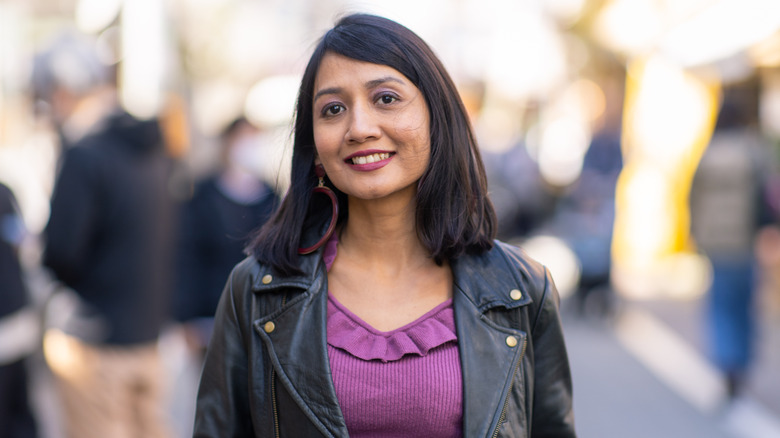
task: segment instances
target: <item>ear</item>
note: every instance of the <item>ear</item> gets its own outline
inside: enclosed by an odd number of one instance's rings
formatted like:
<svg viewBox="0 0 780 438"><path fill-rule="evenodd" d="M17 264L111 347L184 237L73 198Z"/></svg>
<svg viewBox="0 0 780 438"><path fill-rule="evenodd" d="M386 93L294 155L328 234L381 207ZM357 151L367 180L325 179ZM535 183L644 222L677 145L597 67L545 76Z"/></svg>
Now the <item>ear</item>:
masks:
<svg viewBox="0 0 780 438"><path fill-rule="evenodd" d="M314 166L317 166L322 164L322 163L318 155L315 154L314 161Z"/></svg>

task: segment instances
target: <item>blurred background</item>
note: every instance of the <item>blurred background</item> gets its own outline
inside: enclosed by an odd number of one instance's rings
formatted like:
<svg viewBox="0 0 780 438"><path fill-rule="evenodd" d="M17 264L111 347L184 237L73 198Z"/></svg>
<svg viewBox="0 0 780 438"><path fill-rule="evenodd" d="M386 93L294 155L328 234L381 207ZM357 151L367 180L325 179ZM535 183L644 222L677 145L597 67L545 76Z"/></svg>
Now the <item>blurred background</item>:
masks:
<svg viewBox="0 0 780 438"><path fill-rule="evenodd" d="M58 124L34 68L38 54L67 43L90 48L110 76L118 104L136 119L160 121L167 155L174 164L166 190L183 205L191 199L199 181L218 167L225 127L242 116L252 125L254 146L240 155L248 170L279 195L286 191L292 114L299 77L317 38L345 12L367 11L395 19L418 33L439 55L461 91L480 142L500 223L500 238L516 243L550 267L563 299L563 316L575 382L575 410L581 437L780 437L780 419L780 154L780 2L769 0L436 0L423 1L267 0L3 0L0 4L0 180L15 193L23 236L15 239L32 308L37 316L26 362L30 372L31 403L43 437L60 437L60 408L39 343L51 320L69 310L58 297L58 283L41 263L52 192L64 141L73 132L90 128L82 119ZM161 339L170 399L169 419L177 436L188 436L200 358L173 317ZM65 55L54 63L58 76L75 84L91 80ZM736 285L722 272L736 261L747 267L750 280ZM725 364L719 350L733 343L743 350L738 367ZM727 305L717 304L720 290L732 291ZM718 329L737 319L734 334Z"/></svg>

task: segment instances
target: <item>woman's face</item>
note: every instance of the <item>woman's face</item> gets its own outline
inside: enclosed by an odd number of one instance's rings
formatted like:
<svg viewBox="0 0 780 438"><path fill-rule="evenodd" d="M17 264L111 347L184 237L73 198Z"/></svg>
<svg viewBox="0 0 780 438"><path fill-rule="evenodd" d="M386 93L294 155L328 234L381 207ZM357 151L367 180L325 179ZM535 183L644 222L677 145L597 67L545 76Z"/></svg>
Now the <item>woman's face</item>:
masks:
<svg viewBox="0 0 780 438"><path fill-rule="evenodd" d="M430 160L430 118L424 96L403 74L388 66L359 61L328 52L323 58L314 82L313 115L313 130L318 159L324 167L331 182L348 196L364 200L379 199L398 194L414 195L417 183L427 168Z"/></svg>

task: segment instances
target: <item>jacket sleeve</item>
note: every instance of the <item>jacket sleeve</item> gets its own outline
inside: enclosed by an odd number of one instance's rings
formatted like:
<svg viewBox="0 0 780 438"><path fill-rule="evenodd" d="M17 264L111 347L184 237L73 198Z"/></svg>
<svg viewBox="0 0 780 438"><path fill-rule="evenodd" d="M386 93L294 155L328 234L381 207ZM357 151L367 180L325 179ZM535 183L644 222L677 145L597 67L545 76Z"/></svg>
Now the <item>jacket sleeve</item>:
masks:
<svg viewBox="0 0 780 438"><path fill-rule="evenodd" d="M236 293L242 293L240 285L234 291L235 271L229 278L216 312L214 331L207 350L198 393L193 438L218 437L247 437L254 436L249 404L249 390L248 373L249 363L245 340L245 333L242 332L236 307Z"/></svg>
<svg viewBox="0 0 780 438"><path fill-rule="evenodd" d="M549 272L545 267L544 290L532 331L535 358L532 433L533 438L561 438L576 437L572 404L572 382L559 311L559 296Z"/></svg>

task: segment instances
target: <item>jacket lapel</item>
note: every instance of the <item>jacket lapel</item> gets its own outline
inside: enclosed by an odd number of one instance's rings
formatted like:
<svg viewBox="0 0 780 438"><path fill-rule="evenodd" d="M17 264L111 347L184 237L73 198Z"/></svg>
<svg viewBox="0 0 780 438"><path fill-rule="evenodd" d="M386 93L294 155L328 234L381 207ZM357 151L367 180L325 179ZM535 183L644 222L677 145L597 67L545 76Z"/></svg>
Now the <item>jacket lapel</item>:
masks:
<svg viewBox="0 0 780 438"><path fill-rule="evenodd" d="M266 344L277 376L293 399L312 422L325 436L348 436L347 428L337 398L332 380L327 350L326 331L327 309L327 282L324 267L319 266L323 271L322 275L317 275L306 291L296 295L278 312L257 320L254 324L255 330Z"/></svg>
<svg viewBox="0 0 780 438"><path fill-rule="evenodd" d="M498 427L504 404L514 376L521 358L526 335L520 331L494 326L488 319L483 317L473 304L462 293L455 296L455 314L463 377L469 376L463 380L464 404L463 435L469 437L488 437ZM507 343L507 336L514 336L518 342L511 348Z"/></svg>
<svg viewBox="0 0 780 438"><path fill-rule="evenodd" d="M455 279L454 302L455 316L462 369L464 398L463 435L467 437L490 437L500 425L505 402L512 385L513 377L518 373L527 340L525 332L509 327L499 326L484 314L490 309L499 308L509 309L525 305L531 301L529 295L524 293L521 299L513 299L510 292L520 284L507 270L494 271L496 264L505 263L500 257L478 257L464 256L452 265Z"/></svg>

